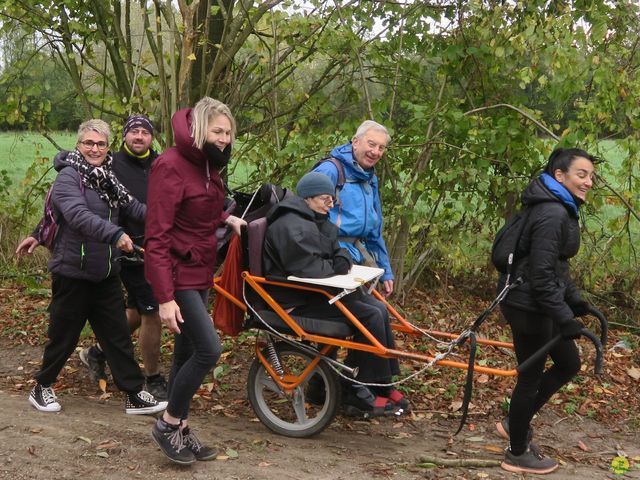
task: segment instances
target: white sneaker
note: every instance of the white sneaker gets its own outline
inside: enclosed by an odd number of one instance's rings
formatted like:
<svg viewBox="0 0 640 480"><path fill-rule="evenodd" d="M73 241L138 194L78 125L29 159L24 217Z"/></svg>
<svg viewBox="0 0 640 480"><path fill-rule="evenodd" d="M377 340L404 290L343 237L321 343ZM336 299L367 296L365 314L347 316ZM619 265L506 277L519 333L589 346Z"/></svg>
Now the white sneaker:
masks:
<svg viewBox="0 0 640 480"><path fill-rule="evenodd" d="M39 384L36 384L29 394L29 402L38 410L46 412L57 412L61 410L61 406L57 401L56 395L51 387L45 387Z"/></svg>

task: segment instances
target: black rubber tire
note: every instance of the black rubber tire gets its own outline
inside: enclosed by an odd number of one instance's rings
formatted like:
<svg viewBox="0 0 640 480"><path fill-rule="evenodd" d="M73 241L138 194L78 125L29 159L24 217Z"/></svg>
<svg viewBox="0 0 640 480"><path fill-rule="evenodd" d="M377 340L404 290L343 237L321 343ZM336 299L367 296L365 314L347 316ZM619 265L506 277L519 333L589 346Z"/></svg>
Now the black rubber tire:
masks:
<svg viewBox="0 0 640 480"><path fill-rule="evenodd" d="M304 384L299 386L293 396L280 391L259 360L255 358L248 373L248 397L255 414L266 427L277 434L297 438L305 438L318 434L328 426L335 416L341 400L341 389L337 374L325 361L320 361ZM284 342L278 342L275 348L285 373L298 374L313 360L313 355ZM323 399L316 403L307 402L306 393L309 387L309 379L313 376L324 385L325 394ZM265 357L270 358L266 349L262 352Z"/></svg>

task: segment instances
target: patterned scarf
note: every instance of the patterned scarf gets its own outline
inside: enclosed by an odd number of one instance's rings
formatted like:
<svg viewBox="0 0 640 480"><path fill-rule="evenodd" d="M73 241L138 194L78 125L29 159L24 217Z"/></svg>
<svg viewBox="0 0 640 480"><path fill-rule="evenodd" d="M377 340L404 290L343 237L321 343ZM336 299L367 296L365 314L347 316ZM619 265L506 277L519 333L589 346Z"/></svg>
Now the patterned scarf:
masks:
<svg viewBox="0 0 640 480"><path fill-rule="evenodd" d="M97 192L101 199L108 203L110 207L124 207L131 203L132 198L125 186L120 183L113 173L112 164L112 156L108 154L101 166L97 167L89 164L80 152L76 150L69 152L66 158L66 162L79 173L84 186Z"/></svg>

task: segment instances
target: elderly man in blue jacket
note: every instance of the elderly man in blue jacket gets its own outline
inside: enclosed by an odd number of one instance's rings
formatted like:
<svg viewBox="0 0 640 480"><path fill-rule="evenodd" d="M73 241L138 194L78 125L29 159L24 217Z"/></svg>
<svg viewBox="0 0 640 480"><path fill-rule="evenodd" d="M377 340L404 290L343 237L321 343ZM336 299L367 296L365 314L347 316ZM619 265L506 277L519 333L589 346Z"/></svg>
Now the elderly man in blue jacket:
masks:
<svg viewBox="0 0 640 480"><path fill-rule="evenodd" d="M335 147L329 157L317 163L313 170L327 175L336 187L336 201L329 214L331 220L339 229L340 244L349 251L355 263L371 266L377 266L385 270L381 279L383 295L388 296L393 292L394 279L385 242L382 236L382 215L377 176L374 168L377 162L381 159L390 140L390 136L385 126L368 119L359 126L351 142Z"/></svg>

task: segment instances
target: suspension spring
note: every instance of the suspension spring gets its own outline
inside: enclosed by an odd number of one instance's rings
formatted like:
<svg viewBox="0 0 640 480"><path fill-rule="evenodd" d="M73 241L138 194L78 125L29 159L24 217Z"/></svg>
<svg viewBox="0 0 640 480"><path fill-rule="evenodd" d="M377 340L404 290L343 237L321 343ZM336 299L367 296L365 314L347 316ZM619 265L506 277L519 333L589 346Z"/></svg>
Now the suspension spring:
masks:
<svg viewBox="0 0 640 480"><path fill-rule="evenodd" d="M276 372L280 377L283 377L284 373L282 366L274 345L273 341L269 338L267 345L268 354L271 364Z"/></svg>

